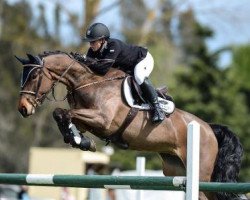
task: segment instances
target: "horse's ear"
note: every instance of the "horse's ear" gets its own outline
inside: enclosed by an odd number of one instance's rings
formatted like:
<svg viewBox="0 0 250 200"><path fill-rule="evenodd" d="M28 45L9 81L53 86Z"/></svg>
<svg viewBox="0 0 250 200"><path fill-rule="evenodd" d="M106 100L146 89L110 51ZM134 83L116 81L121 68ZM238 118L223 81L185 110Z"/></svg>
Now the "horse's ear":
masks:
<svg viewBox="0 0 250 200"><path fill-rule="evenodd" d="M35 60L36 59L38 64L40 65L44 64L43 63L40 57L39 56L35 56Z"/></svg>
<svg viewBox="0 0 250 200"><path fill-rule="evenodd" d="M26 54L31 63L35 63L36 61L35 57L33 55L26 53L28 54Z"/></svg>
<svg viewBox="0 0 250 200"><path fill-rule="evenodd" d="M17 57L18 56L14 55L17 60L23 64L21 65L29 64L30 61L26 59Z"/></svg>
<svg viewBox="0 0 250 200"><path fill-rule="evenodd" d="M26 54L28 57L31 63L32 63L36 64L41 65L42 63L41 59L37 56L34 56L30 54Z"/></svg>

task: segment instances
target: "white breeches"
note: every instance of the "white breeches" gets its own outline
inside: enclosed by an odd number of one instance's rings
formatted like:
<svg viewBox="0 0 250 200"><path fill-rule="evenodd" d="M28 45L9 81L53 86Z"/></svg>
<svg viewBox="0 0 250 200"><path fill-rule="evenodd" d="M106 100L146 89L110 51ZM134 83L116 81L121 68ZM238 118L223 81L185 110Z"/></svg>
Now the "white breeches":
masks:
<svg viewBox="0 0 250 200"><path fill-rule="evenodd" d="M136 82L140 85L144 82L145 78L149 77L149 76L153 69L154 65L154 60L152 56L148 51L146 57L135 66L134 71L134 75Z"/></svg>

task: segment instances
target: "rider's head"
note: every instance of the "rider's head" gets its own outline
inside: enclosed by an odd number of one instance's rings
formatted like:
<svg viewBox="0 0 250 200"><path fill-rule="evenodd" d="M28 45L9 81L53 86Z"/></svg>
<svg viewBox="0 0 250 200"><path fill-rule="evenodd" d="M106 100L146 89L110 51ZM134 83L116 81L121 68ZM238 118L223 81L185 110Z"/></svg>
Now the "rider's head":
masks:
<svg viewBox="0 0 250 200"><path fill-rule="evenodd" d="M85 37L83 39L84 42L89 42L91 47L93 51L97 51L102 47L105 42L110 36L110 32L107 26L101 23L94 23L87 29Z"/></svg>

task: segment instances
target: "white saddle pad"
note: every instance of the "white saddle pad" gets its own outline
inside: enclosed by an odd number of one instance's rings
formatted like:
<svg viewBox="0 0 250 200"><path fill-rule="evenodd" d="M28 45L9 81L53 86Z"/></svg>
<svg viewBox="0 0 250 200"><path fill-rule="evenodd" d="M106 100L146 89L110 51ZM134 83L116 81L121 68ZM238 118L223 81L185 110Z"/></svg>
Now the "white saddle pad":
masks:
<svg viewBox="0 0 250 200"><path fill-rule="evenodd" d="M151 108L149 104L145 103L141 104L142 105L135 104L135 100L133 98L132 94L131 89L128 83L128 77L124 80L123 87L123 92L125 99L127 103L130 107L134 107L139 109L142 110L150 110ZM160 97L158 97L159 102L160 106L162 109L166 114L170 114L174 111L175 107L174 103L172 101L166 100Z"/></svg>

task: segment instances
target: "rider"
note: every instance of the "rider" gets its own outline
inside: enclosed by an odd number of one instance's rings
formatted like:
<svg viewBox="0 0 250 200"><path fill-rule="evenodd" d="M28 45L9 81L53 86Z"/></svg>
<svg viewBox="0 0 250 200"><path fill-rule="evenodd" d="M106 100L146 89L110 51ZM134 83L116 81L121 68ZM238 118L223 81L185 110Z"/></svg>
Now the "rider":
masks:
<svg viewBox="0 0 250 200"><path fill-rule="evenodd" d="M112 67L116 67L118 66L121 70L134 76L135 80L139 85L142 90L144 96L148 102L152 105L154 109L153 111L152 122L156 123L160 122L164 120L165 116L159 105L157 94L154 88L148 78L153 69L154 65L154 61L152 56L146 48L138 46L130 45L124 43L118 39L110 38L110 32L107 26L101 23L94 23L86 30L86 35L83 39L84 42L89 42L90 46L87 53L87 58L93 58L98 60L107 59L113 60L109 65L105 64L103 66L101 62L97 62L89 67L95 72L102 75L106 74L108 70Z"/></svg>

